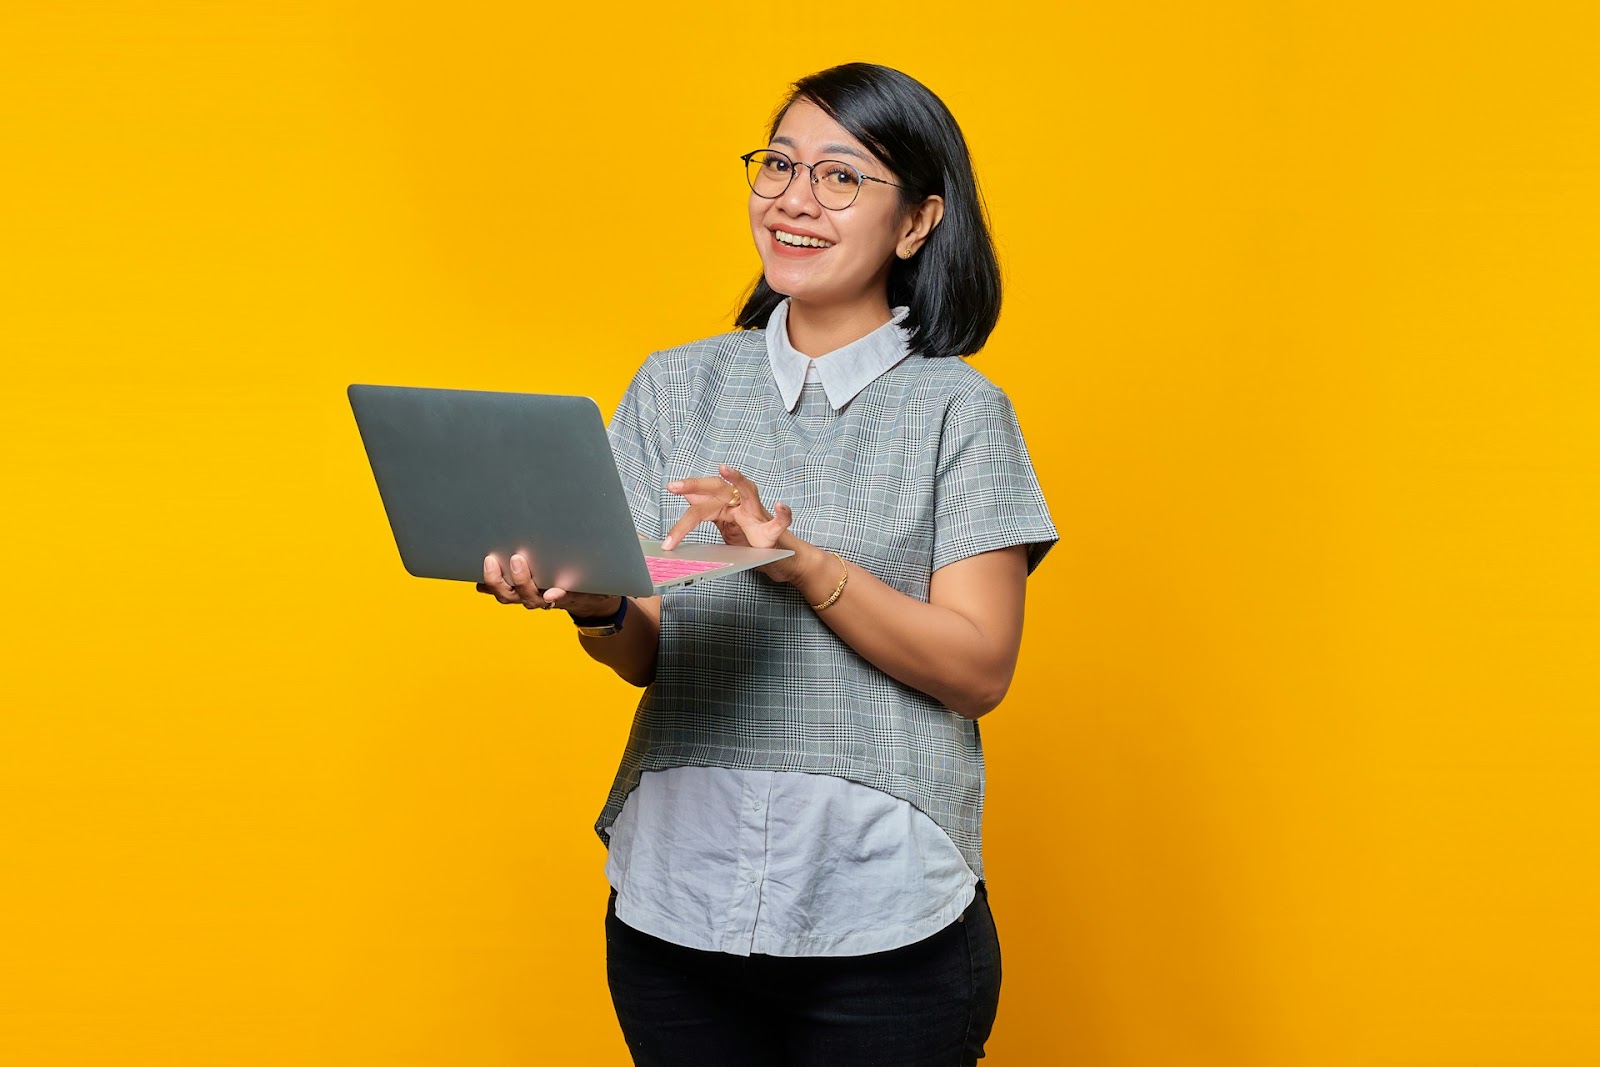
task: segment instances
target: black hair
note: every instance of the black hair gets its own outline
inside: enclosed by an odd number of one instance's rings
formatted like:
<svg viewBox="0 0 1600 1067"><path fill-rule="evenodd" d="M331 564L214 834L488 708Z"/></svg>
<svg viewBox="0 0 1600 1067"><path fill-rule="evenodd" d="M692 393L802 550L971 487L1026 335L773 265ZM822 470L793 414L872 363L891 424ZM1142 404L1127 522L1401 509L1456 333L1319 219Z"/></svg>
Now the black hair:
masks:
<svg viewBox="0 0 1600 1067"><path fill-rule="evenodd" d="M909 314L900 325L911 332L910 350L928 356L966 356L980 350L997 322L1002 295L999 267L966 142L952 114L940 99L918 81L899 71L875 64L848 63L799 79L771 124L769 136L774 136L787 110L799 98L812 102L887 165L899 182L902 207L908 210L933 194L944 198L944 217L911 260L892 259L887 291L890 306L909 306ZM772 310L785 298L770 287L763 276L756 281L736 319L737 327L749 329L764 327Z"/></svg>

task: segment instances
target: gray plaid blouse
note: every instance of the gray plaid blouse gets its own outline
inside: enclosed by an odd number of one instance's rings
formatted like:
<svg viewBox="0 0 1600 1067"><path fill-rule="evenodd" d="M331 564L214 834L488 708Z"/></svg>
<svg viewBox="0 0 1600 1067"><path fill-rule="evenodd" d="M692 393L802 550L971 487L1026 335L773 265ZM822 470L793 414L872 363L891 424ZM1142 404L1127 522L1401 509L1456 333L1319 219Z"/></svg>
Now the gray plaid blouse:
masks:
<svg viewBox="0 0 1600 1067"><path fill-rule="evenodd" d="M1027 544L1031 571L1057 539L1012 408L1006 395L960 359L909 356L872 382L836 413L822 398L786 411L768 364L764 331L739 331L651 355L637 374L609 424L611 441L639 534L658 539L685 510L684 502L664 489L669 480L712 474L720 461L734 464L760 487L765 504L789 503L797 536L845 557L906 594L926 601L932 571L981 552ZM809 772L845 778L901 798L928 814L948 835L980 878L983 757L978 726L872 667L829 630L795 590L751 572L664 594L656 678L641 700L615 782L596 826L603 840L642 772L680 766ZM716 529L702 525L686 541L715 541Z"/></svg>

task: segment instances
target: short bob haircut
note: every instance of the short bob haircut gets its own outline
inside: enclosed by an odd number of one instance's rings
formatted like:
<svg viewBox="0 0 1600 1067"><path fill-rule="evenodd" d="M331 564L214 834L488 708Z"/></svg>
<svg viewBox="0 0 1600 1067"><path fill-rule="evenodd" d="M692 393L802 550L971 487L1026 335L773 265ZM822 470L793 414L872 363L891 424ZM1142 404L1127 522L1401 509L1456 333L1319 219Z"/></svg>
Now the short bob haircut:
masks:
<svg viewBox="0 0 1600 1067"><path fill-rule="evenodd" d="M799 98L813 102L889 167L901 185L899 196L906 210L935 194L944 198L944 217L911 260L892 259L888 284L888 305L910 307L901 326L911 332L910 350L931 357L972 355L981 349L997 322L1002 297L999 267L966 142L952 114L940 99L918 81L894 69L867 63L847 63L800 79L772 121L769 137L774 136L788 108ZM756 281L735 321L739 328L761 328L784 297L773 290L763 276Z"/></svg>

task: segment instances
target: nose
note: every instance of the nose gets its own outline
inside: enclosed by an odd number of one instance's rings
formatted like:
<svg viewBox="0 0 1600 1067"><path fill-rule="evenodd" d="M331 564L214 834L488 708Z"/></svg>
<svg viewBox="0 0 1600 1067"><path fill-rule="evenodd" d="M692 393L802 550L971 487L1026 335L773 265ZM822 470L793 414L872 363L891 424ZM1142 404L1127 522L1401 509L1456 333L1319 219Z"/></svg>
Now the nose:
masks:
<svg viewBox="0 0 1600 1067"><path fill-rule="evenodd" d="M789 186L776 202L785 213L792 215L807 215L815 217L820 215L821 206L815 195L812 168L807 164L797 162Z"/></svg>

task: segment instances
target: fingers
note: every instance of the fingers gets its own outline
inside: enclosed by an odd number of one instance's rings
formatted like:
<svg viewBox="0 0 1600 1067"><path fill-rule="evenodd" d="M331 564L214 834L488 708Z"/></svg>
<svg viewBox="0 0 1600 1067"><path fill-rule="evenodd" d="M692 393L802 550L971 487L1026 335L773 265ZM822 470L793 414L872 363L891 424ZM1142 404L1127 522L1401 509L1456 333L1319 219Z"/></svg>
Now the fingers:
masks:
<svg viewBox="0 0 1600 1067"><path fill-rule="evenodd" d="M688 497L715 497L725 501L730 494L729 484L726 479L716 476L680 479L668 483L667 489L677 495Z"/></svg>
<svg viewBox="0 0 1600 1067"><path fill-rule="evenodd" d="M661 541L664 550L677 547L688 532L706 520L715 522L727 541L731 535L739 541L743 541L742 530L752 520L758 524L770 520L760 502L759 491L755 484L735 468L720 464L718 476L674 480L665 486L669 491L688 500L691 506Z"/></svg>
<svg viewBox="0 0 1600 1067"><path fill-rule="evenodd" d="M608 617L614 615L619 609L622 597L610 594L596 594L552 588L544 591L543 596L551 607L579 617Z"/></svg>
<svg viewBox="0 0 1600 1067"><path fill-rule="evenodd" d="M753 503L759 505L759 491L754 483L732 467L724 465L719 470L732 475L674 480L667 485L667 490L687 499L692 503L714 503L730 509Z"/></svg>
<svg viewBox="0 0 1600 1067"><path fill-rule="evenodd" d="M514 554L510 561L512 587L519 600L529 609L548 609L552 606L543 596L533 580L526 559L520 554Z"/></svg>
<svg viewBox="0 0 1600 1067"><path fill-rule="evenodd" d="M787 504L779 503L774 506L773 513L768 518L759 521L747 520L747 527L744 531L748 542L757 547L775 547L783 535L791 526L793 519L792 511Z"/></svg>
<svg viewBox="0 0 1600 1067"><path fill-rule="evenodd" d="M724 464L719 466L720 478L741 492L746 498L758 498L759 491L755 484L738 470L730 465Z"/></svg>
<svg viewBox="0 0 1600 1067"><path fill-rule="evenodd" d="M778 547L785 533L791 526L793 519L792 510L785 504L779 503L773 508L773 513L764 517L753 514L746 514L744 510L735 513L737 517L745 543L758 548L769 548Z"/></svg>
<svg viewBox="0 0 1600 1067"><path fill-rule="evenodd" d="M677 521L662 540L663 550L676 547L685 535L703 522L711 519L722 512L724 505L720 500L712 500L692 504L682 517Z"/></svg>
<svg viewBox="0 0 1600 1067"><path fill-rule="evenodd" d="M484 560L484 581L476 584L478 592L492 595L503 604L520 604L531 610L559 609L578 616L609 616L617 611L618 596L574 591L554 586L541 590L534 581L525 556L517 554L511 557L505 569L493 555Z"/></svg>
<svg viewBox="0 0 1600 1067"><path fill-rule="evenodd" d="M515 589L502 571L498 559L491 555L484 559L484 581L478 584L478 590L494 596L502 603L516 603L518 599Z"/></svg>
<svg viewBox="0 0 1600 1067"><path fill-rule="evenodd" d="M518 553L510 558L510 575L504 572L497 558L492 555L486 557L484 563L484 582L478 584L478 590L495 596L498 601L505 604L521 603L527 609L548 609L551 605L542 595L533 581L525 558Z"/></svg>
<svg viewBox="0 0 1600 1067"><path fill-rule="evenodd" d="M543 591L542 595L548 607L579 615L586 615L591 613L579 609L592 597L585 594L578 593L555 587Z"/></svg>

